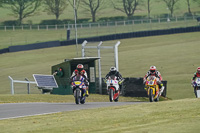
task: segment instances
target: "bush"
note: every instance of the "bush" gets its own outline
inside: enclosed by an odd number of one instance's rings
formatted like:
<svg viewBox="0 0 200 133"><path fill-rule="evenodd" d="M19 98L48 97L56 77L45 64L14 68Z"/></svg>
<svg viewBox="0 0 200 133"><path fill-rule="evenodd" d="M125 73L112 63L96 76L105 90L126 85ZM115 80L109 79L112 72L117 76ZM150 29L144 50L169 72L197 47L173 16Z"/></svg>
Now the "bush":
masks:
<svg viewBox="0 0 200 133"><path fill-rule="evenodd" d="M19 25L19 21L15 20L7 20L9 21L5 21L4 20L3 25L8 26L14 26L12 25L17 26Z"/></svg>

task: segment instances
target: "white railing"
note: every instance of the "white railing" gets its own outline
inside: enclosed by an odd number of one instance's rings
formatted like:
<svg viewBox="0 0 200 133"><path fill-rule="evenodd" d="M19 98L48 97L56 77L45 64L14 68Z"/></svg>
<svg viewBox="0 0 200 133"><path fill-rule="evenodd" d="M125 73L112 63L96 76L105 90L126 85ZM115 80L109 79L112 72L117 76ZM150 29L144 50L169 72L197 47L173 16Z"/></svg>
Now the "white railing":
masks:
<svg viewBox="0 0 200 133"><path fill-rule="evenodd" d="M25 79L26 81L15 80L10 76L7 77L10 79L11 83L11 93L13 96L15 92L14 89L14 83L26 83L27 84L28 94L30 93L30 84L36 84L36 82L34 81L29 81L26 77Z"/></svg>
<svg viewBox="0 0 200 133"><path fill-rule="evenodd" d="M77 28L81 28L79 29L86 28L98 28L105 27L116 26L124 26L137 24L141 24L150 23L148 24L155 23L160 23L172 21L175 22L185 22L191 20L196 20L196 17L194 16L190 16L192 17L181 17L165 18L147 19L137 19L133 20L115 21L106 22L92 23L85 23L77 24ZM11 31L20 30L57 30L74 29L75 27L75 25L73 24L63 24L59 25L31 25L11 26L0 26L0 30L8 31L13 30Z"/></svg>

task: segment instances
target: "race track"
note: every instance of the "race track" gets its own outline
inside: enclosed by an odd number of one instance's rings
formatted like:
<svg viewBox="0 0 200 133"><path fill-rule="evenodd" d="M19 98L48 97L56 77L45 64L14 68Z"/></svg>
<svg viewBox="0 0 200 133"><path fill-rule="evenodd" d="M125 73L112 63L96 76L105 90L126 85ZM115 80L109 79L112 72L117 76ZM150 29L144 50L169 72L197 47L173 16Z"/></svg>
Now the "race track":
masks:
<svg viewBox="0 0 200 133"><path fill-rule="evenodd" d="M142 102L103 102L88 102L88 103L76 105L75 103L14 103L0 104L0 120L6 119L10 119L22 117L38 115L41 115L55 113L67 111L71 111L85 109L98 108L102 107L117 106L132 104L144 103Z"/></svg>

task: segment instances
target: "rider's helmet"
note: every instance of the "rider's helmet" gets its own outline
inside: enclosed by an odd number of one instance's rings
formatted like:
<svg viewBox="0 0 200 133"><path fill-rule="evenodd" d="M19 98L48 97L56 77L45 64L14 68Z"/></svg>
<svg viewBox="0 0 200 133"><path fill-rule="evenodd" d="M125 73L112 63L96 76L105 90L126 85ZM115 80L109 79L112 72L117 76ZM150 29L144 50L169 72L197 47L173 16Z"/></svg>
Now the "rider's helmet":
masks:
<svg viewBox="0 0 200 133"><path fill-rule="evenodd" d="M110 70L111 74L115 74L117 70L115 67L111 67Z"/></svg>
<svg viewBox="0 0 200 133"><path fill-rule="evenodd" d="M197 68L197 73L199 73L200 75L200 67Z"/></svg>
<svg viewBox="0 0 200 133"><path fill-rule="evenodd" d="M83 70L84 66L82 64L78 64L77 66L77 70L80 72Z"/></svg>
<svg viewBox="0 0 200 133"><path fill-rule="evenodd" d="M156 70L156 66L151 66L150 68L150 72L151 74L155 74Z"/></svg>

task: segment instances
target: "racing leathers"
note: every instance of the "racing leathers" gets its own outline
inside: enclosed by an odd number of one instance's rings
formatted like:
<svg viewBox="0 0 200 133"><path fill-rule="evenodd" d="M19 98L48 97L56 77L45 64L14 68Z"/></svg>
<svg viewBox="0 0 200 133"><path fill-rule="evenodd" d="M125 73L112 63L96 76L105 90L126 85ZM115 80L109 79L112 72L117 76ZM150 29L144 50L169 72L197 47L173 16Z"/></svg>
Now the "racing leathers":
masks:
<svg viewBox="0 0 200 133"><path fill-rule="evenodd" d="M86 96L89 96L89 91L88 93L89 89L89 86L88 88L89 84L87 74L88 73L84 70L78 71L78 69L75 69L73 72L71 77L70 78L71 83L73 78L74 77L79 74L85 78L86 80L85 79L86 91Z"/></svg>
<svg viewBox="0 0 200 133"><path fill-rule="evenodd" d="M198 77L200 77L200 73L199 72L195 72L193 78L192 77L192 82L191 83L194 89L194 93L195 92L195 88L197 84L195 83L195 79Z"/></svg>

